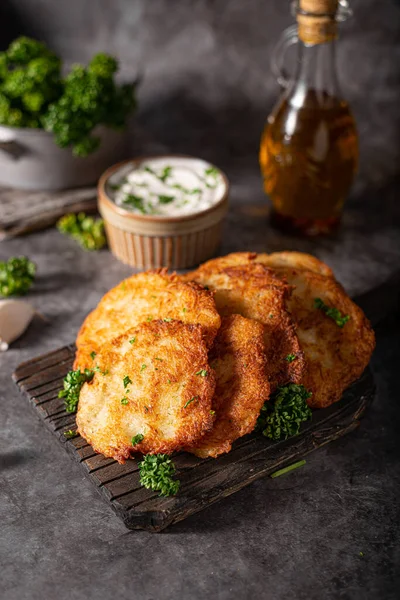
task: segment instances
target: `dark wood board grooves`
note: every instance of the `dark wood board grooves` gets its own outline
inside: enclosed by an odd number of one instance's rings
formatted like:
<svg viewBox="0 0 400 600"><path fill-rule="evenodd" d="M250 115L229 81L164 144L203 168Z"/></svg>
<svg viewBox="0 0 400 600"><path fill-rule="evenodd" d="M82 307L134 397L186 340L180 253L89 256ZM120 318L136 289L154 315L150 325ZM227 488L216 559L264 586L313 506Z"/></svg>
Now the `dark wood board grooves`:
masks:
<svg viewBox="0 0 400 600"><path fill-rule="evenodd" d="M181 487L177 497L161 498L155 493L140 486L137 460L130 460L124 465L95 453L90 445L78 435L68 441L63 434L66 430L75 429L75 416L65 412L63 400L57 397L57 393L62 387L63 376L72 368L76 346L70 345L21 364L12 377L44 423L56 436L66 449L82 466L85 472L105 500L122 519L128 528L160 531L169 525L175 523L246 486L254 481L298 460L314 450L342 436L356 428L362 415L374 398L375 388L371 372L368 368L363 376L346 391L341 401L331 407L313 412L313 419L303 426L298 436L279 443L273 443L256 434L245 436L235 443L231 452L216 459L200 459L187 453L180 452L173 457Z"/></svg>

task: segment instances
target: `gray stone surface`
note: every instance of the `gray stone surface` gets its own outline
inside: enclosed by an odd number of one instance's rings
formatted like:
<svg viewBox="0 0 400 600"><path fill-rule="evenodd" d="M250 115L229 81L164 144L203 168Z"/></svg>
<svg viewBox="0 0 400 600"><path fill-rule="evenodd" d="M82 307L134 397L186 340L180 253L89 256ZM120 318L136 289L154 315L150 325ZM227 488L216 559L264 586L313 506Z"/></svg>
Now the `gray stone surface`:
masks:
<svg viewBox="0 0 400 600"><path fill-rule="evenodd" d="M388 599L397 597L399 522L397 499L400 480L398 464L399 453L396 440L400 420L396 400L398 323L382 326L373 365L379 389L377 400L358 431L310 456L304 469L280 480L264 480L159 535L128 531L102 501L80 470L38 420L9 377L17 363L72 341L84 316L106 290L130 272L107 252L86 254L54 230L1 244L1 258L19 253L27 253L38 263L39 275L30 299L47 320L36 319L27 333L7 353L0 356L0 462L0 509L2 584L0 596L7 600L50 598L143 598L147 599L192 598L311 598ZM230 235L226 234L223 251L251 246L251 230L259 240L267 229L252 222L241 229L243 220L232 210ZM359 265L349 259L337 273L350 282ZM280 238L281 248L289 241Z"/></svg>
<svg viewBox="0 0 400 600"><path fill-rule="evenodd" d="M219 598L313 599L394 599L398 597L399 523L398 495L400 482L398 436L400 421L397 400L397 376L399 323L393 320L381 325L373 366L378 386L377 400L357 431L308 457L306 467L282 479L259 481L233 496L161 534L129 532L100 498L88 480L37 418L10 379L14 367L22 361L72 341L85 314L95 305L102 294L130 272L106 251L88 255L53 230L1 243L0 258L22 253L30 255L40 268L37 282L29 298L46 319L36 319L26 334L6 353L0 355L0 530L1 598L8 600L121 598L140 598L148 600ZM251 246L251 235L241 238L234 211L231 213L232 231L225 238L224 250ZM352 280L352 266L357 272L359 265L350 260L337 272L345 279ZM254 232L268 234L262 223ZM288 241L281 238L281 247Z"/></svg>
<svg viewBox="0 0 400 600"><path fill-rule="evenodd" d="M40 274L29 298L43 315L0 360L0 597L6 600L86 600L103 599L184 600L264 598L274 600L393 600L399 596L399 494L400 480L398 436L400 421L397 386L399 318L393 315L380 325L373 367L378 387L377 399L357 431L309 456L306 467L280 479L260 481L160 535L128 531L98 496L79 468L45 429L11 381L11 373L18 363L72 341L82 320L104 292L130 272L106 251L88 255L54 230L0 243L0 259L25 253L37 262ZM145 68L138 122L147 135L135 144L135 151L165 149L200 154L225 168L232 182L232 203L221 252L244 249L265 250L296 248L314 252L328 262L352 294L369 291L399 271L400 206L398 196L399 148L399 3L392 0L354 0L357 19L344 25L343 41L338 53L342 82L356 114L361 136L361 170L338 238L309 243L270 231L257 166L257 145L262 124L278 92L267 65L270 50L282 29L290 23L287 3L280 0L210 1L124 0L56 3L49 0L2 0L0 11L0 43L22 31L44 37L69 60L86 60L94 51L106 49L121 55L126 73ZM393 291L387 296L376 295L368 306L375 315L387 310Z"/></svg>

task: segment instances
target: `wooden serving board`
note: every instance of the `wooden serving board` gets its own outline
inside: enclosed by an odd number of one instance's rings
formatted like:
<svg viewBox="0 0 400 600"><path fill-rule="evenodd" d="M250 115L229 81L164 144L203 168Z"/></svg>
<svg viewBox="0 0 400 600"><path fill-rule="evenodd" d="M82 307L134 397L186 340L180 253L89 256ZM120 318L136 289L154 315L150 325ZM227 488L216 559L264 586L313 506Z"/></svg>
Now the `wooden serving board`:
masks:
<svg viewBox="0 0 400 600"><path fill-rule="evenodd" d="M62 387L62 379L72 367L75 348L72 344L19 365L12 377L49 429L54 433L65 448L80 464L104 499L122 519L129 529L145 529L151 531L160 531L171 524L177 522L246 486L254 481L298 460L319 447L342 436L356 428L362 415L374 398L375 388L371 372L368 368L363 376L346 391L341 401L326 409L315 411L312 420L304 425L298 435L284 442L273 443L256 434L247 435L236 442L231 452L216 459L200 459L184 452L174 455L174 462L181 485L177 497L163 498L139 485L138 460L130 460L122 466L114 460L95 453L90 445L80 435L68 440L64 436L65 431L75 428L75 416L65 412L63 400L58 398L58 392Z"/></svg>

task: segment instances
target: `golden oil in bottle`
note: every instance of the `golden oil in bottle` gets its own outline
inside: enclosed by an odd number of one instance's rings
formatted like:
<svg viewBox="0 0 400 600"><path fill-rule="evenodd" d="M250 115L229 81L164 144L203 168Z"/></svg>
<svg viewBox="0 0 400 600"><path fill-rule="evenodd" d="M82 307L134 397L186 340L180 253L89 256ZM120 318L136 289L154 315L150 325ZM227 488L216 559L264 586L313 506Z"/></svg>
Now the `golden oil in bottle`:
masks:
<svg viewBox="0 0 400 600"><path fill-rule="evenodd" d="M331 232L338 225L344 203L357 169L358 157L358 141L355 123L347 103L324 93L320 94L309 89L300 107L290 98L284 100L270 116L262 137L260 149L260 164L264 182L264 188L273 203L272 219L274 223L286 229L293 229L309 235Z"/></svg>

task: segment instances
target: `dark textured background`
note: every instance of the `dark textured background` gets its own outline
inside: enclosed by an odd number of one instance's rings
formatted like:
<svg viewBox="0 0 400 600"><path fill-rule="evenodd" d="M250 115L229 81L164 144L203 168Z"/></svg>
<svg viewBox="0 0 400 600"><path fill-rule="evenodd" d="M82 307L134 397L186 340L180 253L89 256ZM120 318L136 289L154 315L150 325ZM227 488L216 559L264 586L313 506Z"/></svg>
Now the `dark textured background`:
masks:
<svg viewBox="0 0 400 600"><path fill-rule="evenodd" d="M21 32L43 39L68 61L88 61L94 52L106 50L119 56L125 76L143 71L145 77L140 92L139 122L149 130L159 142L176 151L198 153L200 148L207 158L217 158L220 164L236 159L238 167L256 155L262 124L276 99L277 87L269 68L270 52L283 29L293 22L287 0L2 0L0 6L0 38L3 46ZM399 99L400 29L400 0L352 0L355 17L341 26L341 40L338 50L338 65L342 87L356 115L361 137L361 178L365 188L384 186L397 174L400 161L399 141L400 113L397 109Z"/></svg>
<svg viewBox="0 0 400 600"><path fill-rule="evenodd" d="M202 600L206 598L231 599L263 598L274 600L396 600L399 596L399 457L398 362L399 318L394 315L400 258L399 146L400 124L400 3L393 0L353 0L355 17L341 27L338 63L342 87L355 112L360 132L361 170L348 204L341 232L335 239L309 242L283 236L269 230L257 162L258 141L264 121L279 92L269 69L269 54L284 27L292 23L287 0L2 0L0 4L0 46L5 47L14 36L24 33L44 39L69 62L88 60L95 51L107 50L121 57L124 77L144 72L137 123L142 133L133 139L135 150L169 150L199 154L225 168L232 182L232 203L221 252L244 249L265 250L296 248L314 252L329 263L351 294L369 291L393 277L395 284L363 299L368 315L379 321L378 346L372 364L378 387L377 399L358 431L309 456L306 467L280 480L262 480L160 535L128 531L100 499L76 466L37 420L9 378L17 363L72 341L85 314L95 305L102 294L130 271L104 251L90 256L53 230L0 244L0 259L27 253L38 265L39 275L30 299L46 318L46 322L37 319L28 331L5 355L0 355L0 597L5 600L84 599Z"/></svg>

